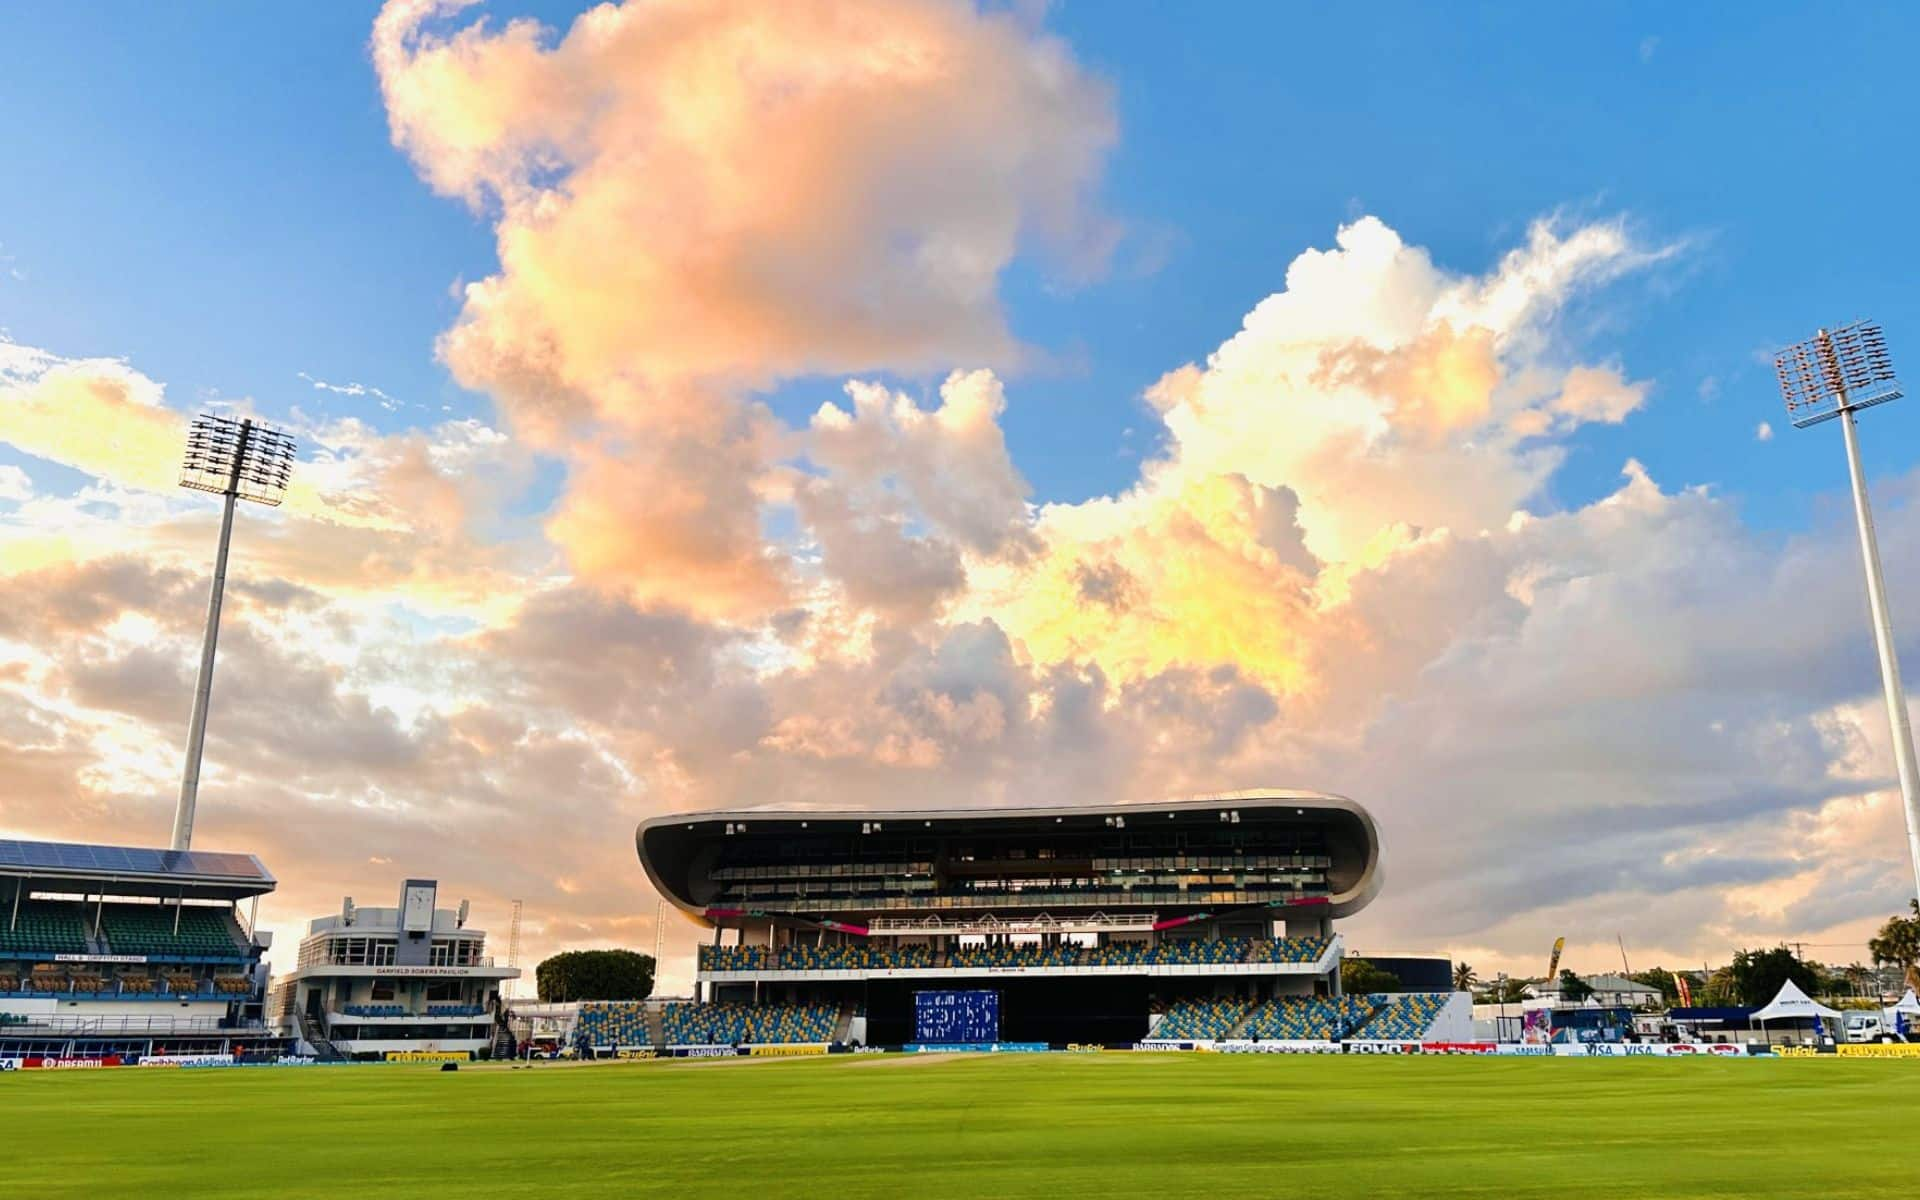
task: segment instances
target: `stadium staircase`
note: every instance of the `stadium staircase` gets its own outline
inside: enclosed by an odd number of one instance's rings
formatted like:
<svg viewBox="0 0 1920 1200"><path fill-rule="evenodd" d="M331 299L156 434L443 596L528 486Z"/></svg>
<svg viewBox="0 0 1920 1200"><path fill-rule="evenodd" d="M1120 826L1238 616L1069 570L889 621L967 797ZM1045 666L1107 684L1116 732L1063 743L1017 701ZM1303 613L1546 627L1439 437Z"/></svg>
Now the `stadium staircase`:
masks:
<svg viewBox="0 0 1920 1200"><path fill-rule="evenodd" d="M314 1048L317 1058L323 1062L344 1061L346 1057L315 1025L304 1012L296 1013L300 1037Z"/></svg>
<svg viewBox="0 0 1920 1200"><path fill-rule="evenodd" d="M667 1045L661 1006L657 1004L647 1005L645 1012L645 1026L650 1043L655 1046Z"/></svg>
<svg viewBox="0 0 1920 1200"><path fill-rule="evenodd" d="M845 1000L841 1005L833 1027L832 1040L836 1043L844 1045L850 1041L851 1033L851 1025L857 1011L857 1005L851 1000Z"/></svg>

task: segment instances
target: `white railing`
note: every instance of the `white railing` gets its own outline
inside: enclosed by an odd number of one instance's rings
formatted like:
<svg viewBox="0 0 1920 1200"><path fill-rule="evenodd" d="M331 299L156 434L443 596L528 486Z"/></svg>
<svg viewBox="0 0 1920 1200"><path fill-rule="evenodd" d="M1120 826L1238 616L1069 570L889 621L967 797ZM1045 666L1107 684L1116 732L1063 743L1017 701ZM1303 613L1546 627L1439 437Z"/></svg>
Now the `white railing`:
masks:
<svg viewBox="0 0 1920 1200"><path fill-rule="evenodd" d="M0 1027L0 1033L13 1034L53 1033L66 1036L85 1035L141 1035L162 1036L203 1033L224 1036L263 1036L267 1027L259 1022L237 1023L223 1017L133 1016L42 1016L29 1014L25 1022L13 1022Z"/></svg>
<svg viewBox="0 0 1920 1200"><path fill-rule="evenodd" d="M1133 913L1114 915L1097 912L1091 914L1055 917L1047 913L1003 919L987 913L976 917L930 915L923 918L874 918L868 926L869 936L966 935L1125 932L1151 932L1157 919L1154 913Z"/></svg>

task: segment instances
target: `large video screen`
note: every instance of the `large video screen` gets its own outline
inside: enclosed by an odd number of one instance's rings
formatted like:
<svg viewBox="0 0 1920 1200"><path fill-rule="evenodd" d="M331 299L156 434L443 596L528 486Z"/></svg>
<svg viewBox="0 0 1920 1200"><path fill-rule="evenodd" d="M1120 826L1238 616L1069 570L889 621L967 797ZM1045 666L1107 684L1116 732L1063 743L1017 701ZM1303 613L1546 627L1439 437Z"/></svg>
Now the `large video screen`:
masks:
<svg viewBox="0 0 1920 1200"><path fill-rule="evenodd" d="M915 993L915 1041L921 1043L986 1043L999 1041L1000 1013L1000 995L997 991L970 990L966 991L919 991Z"/></svg>

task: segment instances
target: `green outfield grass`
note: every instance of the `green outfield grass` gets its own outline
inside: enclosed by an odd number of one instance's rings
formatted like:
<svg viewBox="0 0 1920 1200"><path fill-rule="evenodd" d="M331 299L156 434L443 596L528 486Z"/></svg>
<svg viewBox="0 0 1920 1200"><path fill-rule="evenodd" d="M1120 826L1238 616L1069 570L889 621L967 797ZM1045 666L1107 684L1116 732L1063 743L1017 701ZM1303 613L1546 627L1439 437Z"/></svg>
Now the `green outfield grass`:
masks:
<svg viewBox="0 0 1920 1200"><path fill-rule="evenodd" d="M522 1069L471 1066L453 1074L417 1067L16 1072L0 1076L0 1178L11 1197L328 1197L619 1196L736 1197L1181 1197L1624 1197L1916 1196L1920 1187L1913 1135L1920 1108L1920 1061L1755 1061L1371 1059L1116 1054L954 1057L925 1062L899 1056L803 1061L664 1062Z"/></svg>

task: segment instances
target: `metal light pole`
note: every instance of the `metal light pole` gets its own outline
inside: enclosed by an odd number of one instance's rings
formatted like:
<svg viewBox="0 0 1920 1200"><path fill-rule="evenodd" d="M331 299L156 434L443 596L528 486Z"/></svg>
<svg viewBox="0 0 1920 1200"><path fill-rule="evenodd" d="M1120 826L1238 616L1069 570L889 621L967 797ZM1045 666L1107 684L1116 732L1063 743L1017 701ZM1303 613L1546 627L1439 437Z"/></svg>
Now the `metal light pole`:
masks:
<svg viewBox="0 0 1920 1200"><path fill-rule="evenodd" d="M1814 338L1785 349L1774 362L1790 419L1797 429L1838 418L1841 422L1868 590L1869 607L1891 729L1894 753L1904 804L1909 849L1915 876L1916 894L1920 896L1920 776L1891 625L1882 568L1860 453L1855 412L1902 397L1879 325L1862 321L1832 330L1819 330Z"/></svg>
<svg viewBox="0 0 1920 1200"><path fill-rule="evenodd" d="M218 632L236 501L244 499L270 506L281 504L290 477L294 448L292 437L261 422L201 414L190 427L180 486L224 496L224 508L202 651L191 715L185 764L170 842L173 851L190 848Z"/></svg>

